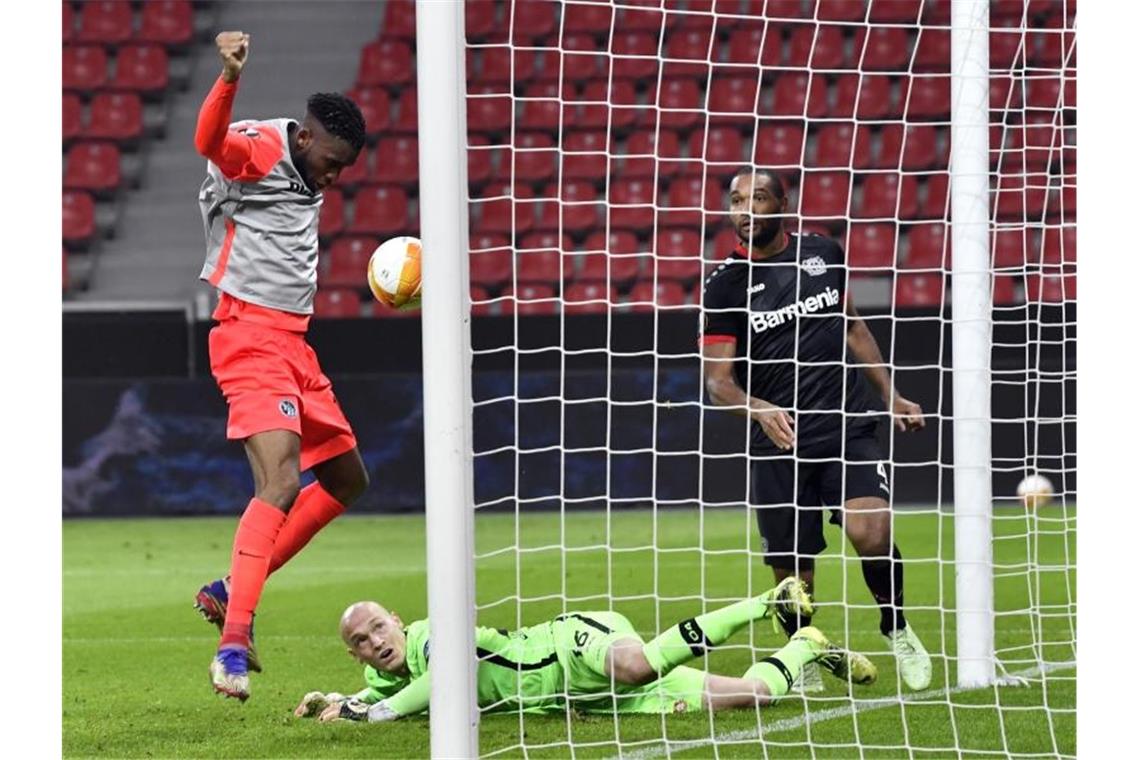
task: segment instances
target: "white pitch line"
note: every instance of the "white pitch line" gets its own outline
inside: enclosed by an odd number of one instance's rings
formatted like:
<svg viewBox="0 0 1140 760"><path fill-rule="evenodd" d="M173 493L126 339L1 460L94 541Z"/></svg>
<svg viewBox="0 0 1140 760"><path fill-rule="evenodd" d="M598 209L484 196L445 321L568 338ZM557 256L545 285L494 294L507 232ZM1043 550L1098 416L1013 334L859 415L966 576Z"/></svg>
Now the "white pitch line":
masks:
<svg viewBox="0 0 1140 760"><path fill-rule="evenodd" d="M855 701L851 705L811 712L798 716L761 724L759 729L740 730L721 734L705 739L668 742L660 746L650 746L613 756L610 760L639 760L667 756L673 753L695 749L723 742L738 742L763 738L767 734L789 731L800 728L807 724L815 724L864 712L892 707L904 702L912 702L994 687L984 686L980 687L953 687L902 694L897 697ZM1015 677L1028 679L1055 671L1076 668L1076 662L1047 663L1009 674Z"/></svg>

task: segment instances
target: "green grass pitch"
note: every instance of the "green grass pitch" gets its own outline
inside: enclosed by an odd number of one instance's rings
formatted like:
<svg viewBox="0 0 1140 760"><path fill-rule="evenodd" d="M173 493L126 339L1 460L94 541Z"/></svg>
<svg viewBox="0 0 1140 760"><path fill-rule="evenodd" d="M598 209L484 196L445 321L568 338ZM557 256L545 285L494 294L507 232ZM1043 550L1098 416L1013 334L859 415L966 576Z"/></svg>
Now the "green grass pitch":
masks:
<svg viewBox="0 0 1140 760"><path fill-rule="evenodd" d="M253 696L245 705L213 695L206 672L217 636L190 608L196 588L225 571L235 520L214 518L65 522L64 527L63 744L66 757L422 757L428 754L428 723L423 717L385 725L317 724L292 718L291 709L308 689L352 691L363 686L359 667L347 656L335 630L339 614L353 600L376 598L410 621L427 613L423 517L347 517L336 522L268 583L259 610L256 633L267 672L253 677ZM806 702L798 695L766 711L660 716L486 715L481 724L481 752L503 757L570 757L609 757L664 757L663 736L671 742L672 757L1043 757L1075 755L1075 669L1065 664L1040 672L1039 663L1069 663L1075 659L1075 512L1054 507L1033 514L1000 509L995 520L996 645L1007 670L1026 674L1028 686L957 691L944 659L955 651L953 566L937 559L953 557L953 517L931 511L898 511L895 535L905 557L908 616L936 660L931 691L899 703L895 668L877 631L878 617L849 548L834 527L828 526L829 549L817 567L818 627L871 655L880 668L879 682L848 697L844 685L831 679L827 692ZM629 616L644 636L702 610L702 595L712 607L768 588L771 575L759 560L757 529L744 509L644 511L480 515L477 521L479 623L505 627L542 620L567 609L615 609ZM766 625L756 625L707 658L709 670L736 675L780 644Z"/></svg>

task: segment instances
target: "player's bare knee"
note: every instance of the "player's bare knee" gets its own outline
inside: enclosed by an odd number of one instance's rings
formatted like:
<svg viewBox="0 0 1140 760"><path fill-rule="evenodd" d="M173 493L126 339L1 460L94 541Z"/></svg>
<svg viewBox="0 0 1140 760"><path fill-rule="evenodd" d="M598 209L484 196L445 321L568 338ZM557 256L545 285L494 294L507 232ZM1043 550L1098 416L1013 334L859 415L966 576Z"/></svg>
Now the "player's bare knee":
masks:
<svg viewBox="0 0 1140 760"><path fill-rule="evenodd" d="M280 469L269 474L264 484L257 494L259 499L285 511L289 511L300 491L300 473L293 469Z"/></svg>
<svg viewBox="0 0 1140 760"><path fill-rule="evenodd" d="M640 646L636 647L628 647L616 645L610 651L611 674L615 681L627 685L645 685L657 679L658 675L645 656Z"/></svg>

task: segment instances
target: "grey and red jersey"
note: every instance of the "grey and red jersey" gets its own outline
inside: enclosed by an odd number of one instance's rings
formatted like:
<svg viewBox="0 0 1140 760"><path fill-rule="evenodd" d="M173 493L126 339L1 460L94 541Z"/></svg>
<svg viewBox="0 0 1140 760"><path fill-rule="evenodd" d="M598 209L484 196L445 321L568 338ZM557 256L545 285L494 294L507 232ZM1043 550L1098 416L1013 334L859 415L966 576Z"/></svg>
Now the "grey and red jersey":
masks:
<svg viewBox="0 0 1140 760"><path fill-rule="evenodd" d="M233 297L249 303L297 314L311 314L317 285L318 221L323 195L310 190L290 157L288 130L295 120L283 118L262 121L241 121L228 125L226 144L242 144L242 162L223 168L210 159L206 178L199 191L199 203L205 229L207 254L200 278Z"/></svg>

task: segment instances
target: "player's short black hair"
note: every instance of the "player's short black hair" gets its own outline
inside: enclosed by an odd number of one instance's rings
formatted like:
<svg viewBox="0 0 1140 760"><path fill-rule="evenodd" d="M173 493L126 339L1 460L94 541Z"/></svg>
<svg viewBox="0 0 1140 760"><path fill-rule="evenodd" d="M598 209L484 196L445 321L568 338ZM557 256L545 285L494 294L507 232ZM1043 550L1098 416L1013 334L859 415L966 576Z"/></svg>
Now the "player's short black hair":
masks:
<svg viewBox="0 0 1140 760"><path fill-rule="evenodd" d="M359 108L351 98L339 93L315 93L307 99L307 111L331 134L343 140L358 151L363 147L365 140L365 120Z"/></svg>
<svg viewBox="0 0 1140 760"><path fill-rule="evenodd" d="M786 192L783 180L780 175L776 171L766 168L747 165L743 165L735 171L730 180L730 182L738 177L743 175L756 176L764 176L768 178L773 192L781 200L785 198Z"/></svg>

